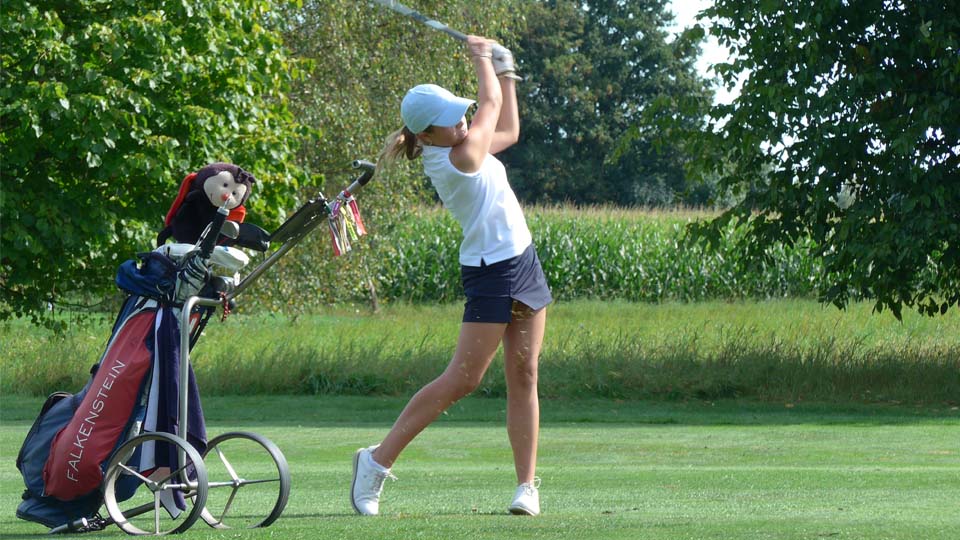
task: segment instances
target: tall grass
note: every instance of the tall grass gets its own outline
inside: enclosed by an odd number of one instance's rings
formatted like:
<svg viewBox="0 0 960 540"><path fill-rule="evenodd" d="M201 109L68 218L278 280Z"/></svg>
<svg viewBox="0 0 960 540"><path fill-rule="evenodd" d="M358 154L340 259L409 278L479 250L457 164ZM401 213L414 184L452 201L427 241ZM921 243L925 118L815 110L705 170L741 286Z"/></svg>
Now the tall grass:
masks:
<svg viewBox="0 0 960 540"><path fill-rule="evenodd" d="M621 399L714 399L738 397L771 401L893 401L911 403L960 403L960 314L928 319L908 312L901 324L888 315L872 315L869 305L857 304L843 312L805 300L644 304L615 301L562 301L549 309L547 334L541 358L540 387L544 397L601 397ZM440 373L451 356L459 327L460 304L426 306L393 304L373 316L361 310L298 317L235 315L222 324L213 321L194 351L193 360L202 394L407 395ZM19 322L0 325L0 393L41 395L57 389L77 390L85 383L89 366L98 358L109 332L109 321L72 326L68 334L58 338ZM501 360L497 359L477 393L483 396L503 396L505 391Z"/></svg>

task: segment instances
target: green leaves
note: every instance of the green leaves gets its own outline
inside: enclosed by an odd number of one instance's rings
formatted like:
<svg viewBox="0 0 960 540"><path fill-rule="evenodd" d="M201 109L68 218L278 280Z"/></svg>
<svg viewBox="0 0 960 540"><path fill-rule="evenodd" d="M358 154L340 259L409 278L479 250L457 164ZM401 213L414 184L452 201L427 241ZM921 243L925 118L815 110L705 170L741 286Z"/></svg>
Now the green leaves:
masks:
<svg viewBox="0 0 960 540"><path fill-rule="evenodd" d="M723 43L730 44L737 60L722 72L729 83L732 74L750 71L734 106L713 111L713 127L707 135L695 134L701 149L723 151L730 166L718 169L706 152L692 165L703 174L721 172L721 188L749 193L734 210L760 248L809 237L822 257L828 282L820 292L822 299L843 307L851 297L868 296L899 318L903 305L931 314L955 304L960 285L956 238L950 226L957 222L960 199L960 75L957 69L957 50L960 22L945 4L894 2L857 3L835 2L751 2L740 0L719 0L706 12L715 22L710 31ZM833 204L844 190L855 196L851 205ZM754 211L771 217L765 220L750 217ZM764 185L751 185L762 177Z"/></svg>
<svg viewBox="0 0 960 540"><path fill-rule="evenodd" d="M699 130L713 94L693 68L704 29L694 27L672 42L664 29L670 15L662 2L632 0L625 2L525 2L527 26L519 37L516 53L525 81L521 86L522 140L501 157L511 170L511 181L521 199L540 202L574 201L581 204L608 203L635 206L668 206L680 201L693 205L706 203L708 196L694 190L683 169L689 153L673 132L684 126Z"/></svg>
<svg viewBox="0 0 960 540"><path fill-rule="evenodd" d="M252 171L262 182L251 200L252 214L265 224L277 218L277 208L292 205L291 188L299 174L293 158L298 144L298 128L282 97L297 72L278 35L270 30L274 4L267 0L108 2L85 0L61 9L48 3L5 1L0 9L4 23L0 40L18 45L2 52L0 124L5 128L0 165L5 191L15 183L17 193L5 193L1 203L4 217L0 318L27 311L42 316L43 310L79 293L96 296L112 289L112 277L119 262L149 248L184 175L214 160L233 161ZM14 207L25 219L15 228L6 225Z"/></svg>

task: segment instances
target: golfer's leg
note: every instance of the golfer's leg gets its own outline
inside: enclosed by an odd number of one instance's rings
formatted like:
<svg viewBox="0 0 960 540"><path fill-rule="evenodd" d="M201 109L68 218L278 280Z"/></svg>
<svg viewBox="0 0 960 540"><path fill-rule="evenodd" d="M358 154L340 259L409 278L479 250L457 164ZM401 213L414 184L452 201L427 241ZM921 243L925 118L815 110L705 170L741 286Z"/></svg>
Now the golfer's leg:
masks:
<svg viewBox="0 0 960 540"><path fill-rule="evenodd" d="M451 405L474 390L480 383L499 346L506 325L497 323L463 323L453 358L443 374L425 386L411 398L386 437L373 454L374 461L385 467L391 467L403 449L439 415Z"/></svg>
<svg viewBox="0 0 960 540"><path fill-rule="evenodd" d="M508 326L504 335L505 374L507 386L507 430L513 452L518 483L532 482L535 475L539 427L539 402L537 390L539 356L545 330L546 308L535 312L522 304L516 302L512 321Z"/></svg>

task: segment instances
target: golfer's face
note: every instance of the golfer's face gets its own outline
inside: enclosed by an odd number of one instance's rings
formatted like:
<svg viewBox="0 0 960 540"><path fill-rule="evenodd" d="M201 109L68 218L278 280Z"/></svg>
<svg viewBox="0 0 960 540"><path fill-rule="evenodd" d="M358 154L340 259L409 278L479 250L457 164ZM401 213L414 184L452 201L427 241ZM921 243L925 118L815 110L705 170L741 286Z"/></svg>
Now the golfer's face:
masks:
<svg viewBox="0 0 960 540"><path fill-rule="evenodd" d="M427 143L434 146L451 147L458 145L465 139L468 129L465 117L462 117L455 126L447 127L432 126L429 132Z"/></svg>

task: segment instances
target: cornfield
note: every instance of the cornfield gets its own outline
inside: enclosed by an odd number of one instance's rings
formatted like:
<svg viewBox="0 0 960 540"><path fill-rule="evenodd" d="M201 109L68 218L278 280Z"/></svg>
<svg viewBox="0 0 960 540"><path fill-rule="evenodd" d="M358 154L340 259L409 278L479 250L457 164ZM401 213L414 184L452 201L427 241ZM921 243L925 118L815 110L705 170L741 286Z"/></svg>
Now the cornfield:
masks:
<svg viewBox="0 0 960 540"><path fill-rule="evenodd" d="M598 209L584 210L540 208L528 212L528 222L548 281L556 297L566 299L587 298L653 302L814 296L820 273L820 265L808 252L807 245L777 246L768 251L770 263L744 266L732 252L743 231L732 227L725 231L721 250L708 251L698 244L685 241L685 225L707 215L689 212L649 213ZM378 290L383 297L415 302L455 300L461 295L457 257L460 239L460 226L444 211L421 211L415 217L399 225L384 242L376 259Z"/></svg>
<svg viewBox="0 0 960 540"><path fill-rule="evenodd" d="M527 209L527 220L550 287L557 299L614 299L645 302L791 298L814 298L821 278L821 266L803 243L792 246L777 245L768 250L768 262L747 266L732 252L744 233L734 226L725 231L720 249L708 251L700 245L686 240L686 225L710 217L708 213L687 211L649 212L603 208L579 209L564 207ZM273 269L260 287L242 299L243 309L309 313L333 304L379 302L443 303L462 299L458 257L462 230L444 209L418 207L404 213L403 218L389 223L367 223L372 233L357 242L357 249L344 257L331 257L328 238L318 232Z"/></svg>

